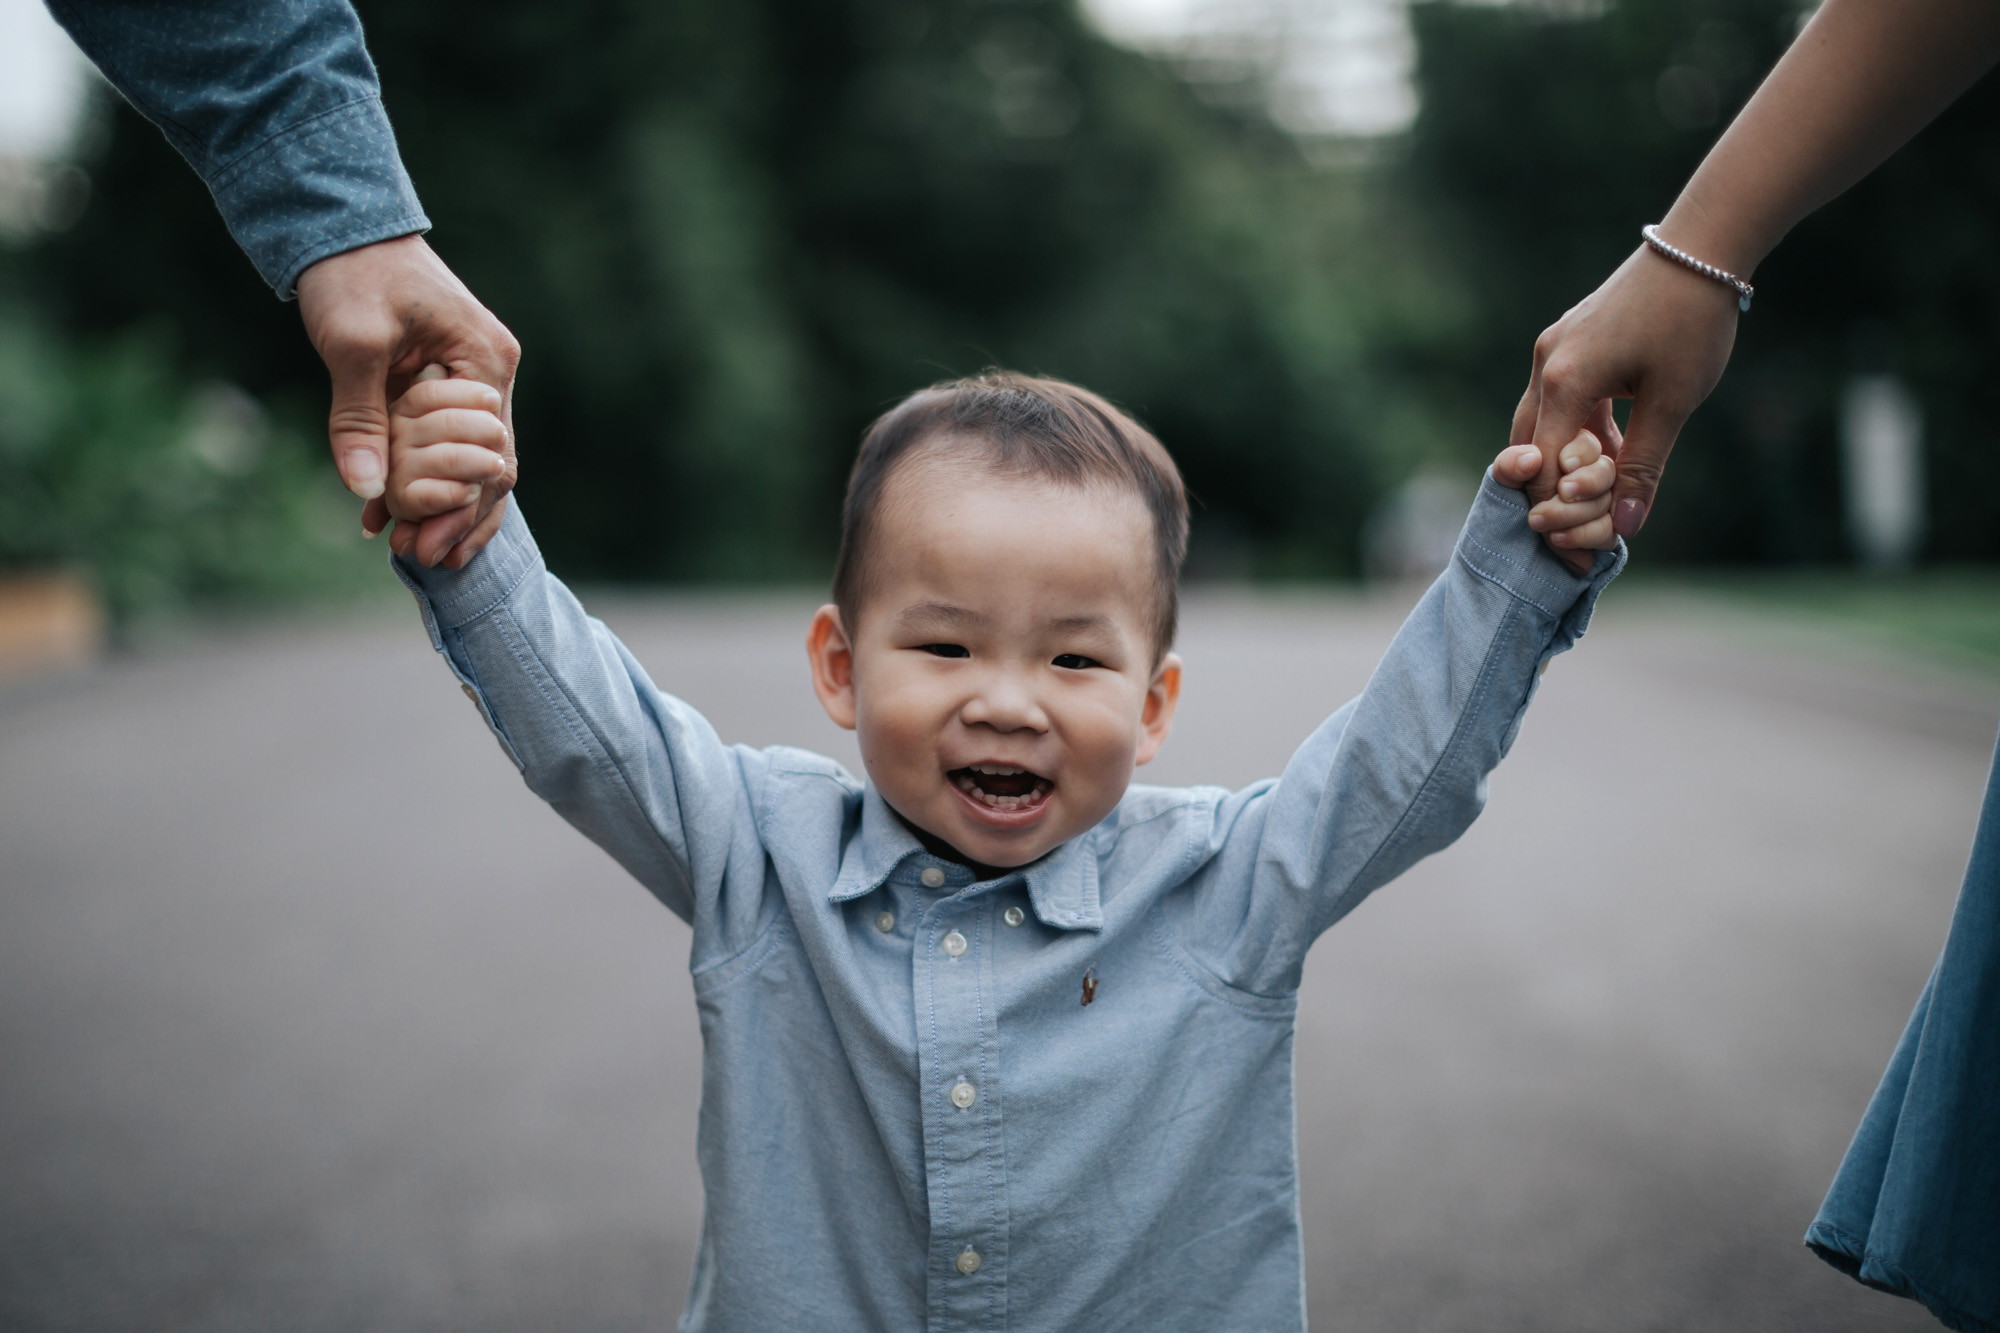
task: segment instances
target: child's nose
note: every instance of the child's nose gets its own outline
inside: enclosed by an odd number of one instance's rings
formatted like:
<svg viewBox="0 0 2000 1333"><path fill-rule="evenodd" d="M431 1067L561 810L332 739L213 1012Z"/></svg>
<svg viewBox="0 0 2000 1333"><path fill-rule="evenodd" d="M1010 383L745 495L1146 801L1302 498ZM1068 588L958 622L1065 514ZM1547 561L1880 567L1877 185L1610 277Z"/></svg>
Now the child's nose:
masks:
<svg viewBox="0 0 2000 1333"><path fill-rule="evenodd" d="M1040 731L1048 729L1048 720L1033 692L1024 682L1009 673L996 673L986 677L968 699L961 711L961 721L970 726L986 726L1000 731L1029 730Z"/></svg>

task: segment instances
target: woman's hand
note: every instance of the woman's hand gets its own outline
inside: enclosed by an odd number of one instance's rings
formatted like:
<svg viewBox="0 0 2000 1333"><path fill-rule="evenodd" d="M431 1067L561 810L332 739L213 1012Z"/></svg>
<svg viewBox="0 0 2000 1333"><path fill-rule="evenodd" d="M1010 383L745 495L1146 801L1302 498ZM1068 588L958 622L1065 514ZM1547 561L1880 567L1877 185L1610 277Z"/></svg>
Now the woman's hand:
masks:
<svg viewBox="0 0 2000 1333"><path fill-rule="evenodd" d="M1868 173L2000 58L2000 5L1991 0L1823 0L1794 43L1707 156L1659 227L1664 241L1745 279L1797 221ZM1570 440L1612 398L1631 397L1634 404L1619 468L1613 516L1618 535L1631 537L1645 522L1666 460L1683 424L1718 381L1732 349L1737 311L1734 291L1640 247L1600 288L1539 337L1529 387L1517 411L1511 441L1540 445L1545 467L1527 493L1538 502L1554 495L1556 447Z"/></svg>
<svg viewBox="0 0 2000 1333"><path fill-rule="evenodd" d="M1530 383L1516 411L1510 440L1537 445L1545 465L1526 490L1537 504L1557 495L1559 449L1587 427L1609 441L1610 400L1630 397L1634 404L1617 458L1612 521L1618 536L1630 537L1644 524L1663 470L1682 425L1718 382L1732 350L1738 314L1736 293L1719 283L1685 269L1640 246L1598 289L1537 338Z"/></svg>

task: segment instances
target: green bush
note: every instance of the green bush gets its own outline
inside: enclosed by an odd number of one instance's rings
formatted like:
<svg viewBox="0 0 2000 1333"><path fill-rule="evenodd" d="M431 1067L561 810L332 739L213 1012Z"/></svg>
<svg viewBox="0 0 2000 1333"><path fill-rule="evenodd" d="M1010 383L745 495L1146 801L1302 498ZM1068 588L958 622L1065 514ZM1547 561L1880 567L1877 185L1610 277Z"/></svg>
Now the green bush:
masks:
<svg viewBox="0 0 2000 1333"><path fill-rule="evenodd" d="M188 386L164 336L137 331L73 345L18 310L0 310L0 567L64 567L82 570L98 588L115 623L201 600L280 597L357 588L382 577L380 552L358 542L358 504L340 488L318 440L289 426L241 390L220 382Z"/></svg>
<svg viewBox="0 0 2000 1333"><path fill-rule="evenodd" d="M971 0L494 0L469 25L456 10L361 2L405 158L435 224L433 245L519 336L525 349L516 402L524 503L554 564L579 578L823 578L834 548L839 496L862 427L892 401L931 380L996 364L1081 380L1147 419L1181 461L1196 497L1195 567L1329 574L1354 569L1358 528L1376 491L1463 432L1437 397L1400 388L1393 351L1455 317L1452 295L1431 280L1419 220L1353 175L1322 172L1260 114L1212 105L1162 64L1108 44L1068 4ZM268 299L221 233L208 198L151 128L120 111L81 225L37 256L40 298L71 327L111 330L170 311L195 372L302 397L324 384L290 312ZM1505 421L1492 420L1480 447L1499 443Z"/></svg>

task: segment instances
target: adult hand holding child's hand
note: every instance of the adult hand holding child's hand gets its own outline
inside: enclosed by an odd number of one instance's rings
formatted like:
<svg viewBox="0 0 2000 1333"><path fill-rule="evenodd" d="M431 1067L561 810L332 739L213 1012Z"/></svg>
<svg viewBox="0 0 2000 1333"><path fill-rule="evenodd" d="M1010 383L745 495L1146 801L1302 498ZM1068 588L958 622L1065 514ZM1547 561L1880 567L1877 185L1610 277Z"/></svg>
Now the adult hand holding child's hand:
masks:
<svg viewBox="0 0 2000 1333"><path fill-rule="evenodd" d="M329 369L334 384L328 430L337 465L347 486L366 501L362 522L366 535L379 533L393 515L382 499L389 464L390 400L419 368L437 363L459 380L487 385L504 431L509 421L511 387L519 355L518 342L417 235L409 235L329 256L306 269L296 283L300 310L309 338ZM449 567L461 568L497 531L514 475L511 430L495 447L506 465L468 501L425 520L422 549L435 554L449 552Z"/></svg>
<svg viewBox="0 0 2000 1333"><path fill-rule="evenodd" d="M1642 246L1594 293L1569 311L1536 340L1530 383L1515 413L1511 438L1540 446L1548 462L1526 488L1532 500L1543 501L1555 495L1560 474L1553 464L1555 451L1583 429L1596 433L1618 461L1613 523L1619 535L1632 537L1644 523L1668 457L1683 425L1718 382L1732 350L1738 314L1735 295L1724 285L1689 273ZM1629 433L1622 440L1610 411L1612 398L1633 398Z"/></svg>

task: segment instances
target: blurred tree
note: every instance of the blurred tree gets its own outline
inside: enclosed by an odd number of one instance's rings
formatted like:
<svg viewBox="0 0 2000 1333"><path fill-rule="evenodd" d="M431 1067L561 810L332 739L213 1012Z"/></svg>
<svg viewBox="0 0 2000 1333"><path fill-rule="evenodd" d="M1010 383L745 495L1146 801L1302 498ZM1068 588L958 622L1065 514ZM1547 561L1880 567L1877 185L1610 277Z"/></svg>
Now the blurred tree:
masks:
<svg viewBox="0 0 2000 1333"><path fill-rule="evenodd" d="M1645 538L1650 551L1687 560L1791 561L1842 556L1836 413L1841 384L1854 372L1893 371L1913 386L1928 416L1933 555L1955 559L2000 557L2000 446L1982 406L2000 355L2000 263L1991 240L2000 211L2000 85L1990 77L1872 178L1798 228L1757 273L1758 303L1742 322L1734 361L1712 401L1688 424ZM1662 216L1695 165L1797 31L1805 10L1791 0L1625 0L1608 5L1417 6L1421 108L1403 182L1433 213L1455 276L1476 308L1453 337L1423 350L1431 374L1494 411L1509 409L1524 387L1535 334L1588 292L1638 243L1638 227Z"/></svg>
<svg viewBox="0 0 2000 1333"><path fill-rule="evenodd" d="M1610 4L1418 5L1420 117L1407 142L1365 167L1317 168L1244 97L1209 100L1163 65L1098 39L1067 0L585 0L566 6L499 0L470 13L359 0L408 161L438 228L432 242L526 344L518 405L526 505L563 570L606 579L823 575L852 444L870 416L921 383L996 363L1078 379L1138 411L1178 455L1197 497L1193 568L1214 573L1330 573L1351 570L1362 517L1382 487L1431 464L1477 465L1500 442L1538 331L1619 263L1798 28L1795 0L1615 0ZM1935 556L2000 557L2000 453L1979 403L2000 346L2000 263L1989 240L2000 209L2000 86L1988 80L1873 179L1802 226L1764 266L1732 371L1686 433L1646 540L1654 555L1729 561L1832 559L1842 554L1835 416L1841 385L1857 370L1900 373L1925 404ZM241 383L308 437L325 382L290 309L274 303L218 225L200 186L151 129L119 110L81 224L15 265L50 326L110 348L136 329L182 379Z"/></svg>
<svg viewBox="0 0 2000 1333"><path fill-rule="evenodd" d="M1317 171L1259 114L1209 104L1167 69L1095 37L1070 4L1035 0L590 0L562 6L503 0L473 12L361 1L407 162L437 226L433 244L525 343L516 421L524 447L523 495L544 541L566 572L615 578L791 576L826 570L847 463L865 421L919 384L994 363L1075 378L1137 410L1176 452L1197 496L1196 561L1213 569L1335 572L1351 568L1359 523L1377 486L1455 437L1450 414L1396 385L1394 349L1430 346L1458 317L1452 291L1432 280L1420 228L1355 175ZM83 224L40 254L41 292L71 328L115 330L163 309L183 327L191 368L276 394L323 394L323 378L294 324L231 250L198 187L150 129L121 112Z"/></svg>
<svg viewBox="0 0 2000 1333"><path fill-rule="evenodd" d="M358 587L379 565L357 548L354 514L337 480L249 394L227 382L187 385L160 330L137 329L78 348L56 337L11 303L0 303L0 567L74 566L90 576L118 628L137 617L194 599L295 596Z"/></svg>

